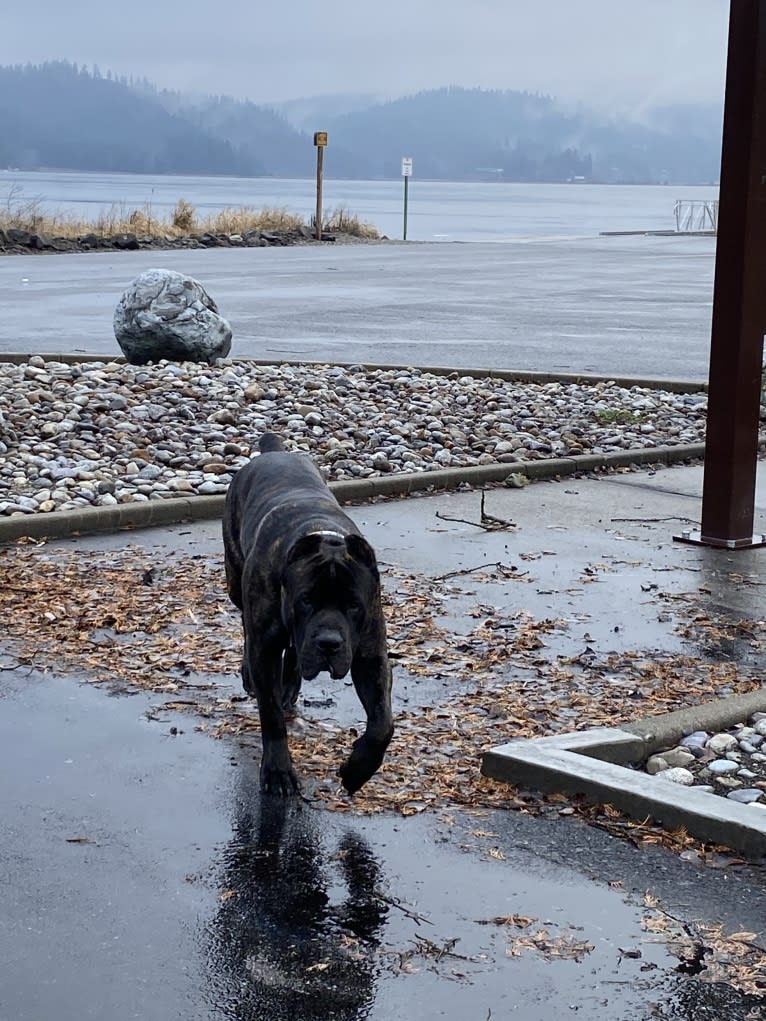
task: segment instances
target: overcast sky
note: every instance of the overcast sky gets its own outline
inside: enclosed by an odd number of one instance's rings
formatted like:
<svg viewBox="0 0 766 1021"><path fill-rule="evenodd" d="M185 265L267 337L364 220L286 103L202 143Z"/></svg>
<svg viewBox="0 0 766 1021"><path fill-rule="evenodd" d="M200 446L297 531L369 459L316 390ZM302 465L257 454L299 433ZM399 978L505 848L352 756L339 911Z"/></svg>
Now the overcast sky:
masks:
<svg viewBox="0 0 766 1021"><path fill-rule="evenodd" d="M332 93L365 92L390 97L448 84L541 91L566 99L637 112L641 107L669 100L720 101L723 92L729 0L383 0L120 0L1 0L0 65L63 58L127 74L144 75L163 87L236 95L264 102Z"/></svg>

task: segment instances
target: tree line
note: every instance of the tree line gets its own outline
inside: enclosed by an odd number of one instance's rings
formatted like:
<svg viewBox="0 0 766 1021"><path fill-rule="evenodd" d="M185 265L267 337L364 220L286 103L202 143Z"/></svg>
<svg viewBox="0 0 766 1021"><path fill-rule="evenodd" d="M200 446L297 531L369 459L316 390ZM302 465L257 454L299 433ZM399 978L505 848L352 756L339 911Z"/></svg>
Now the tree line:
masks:
<svg viewBox="0 0 766 1021"><path fill-rule="evenodd" d="M398 177L402 155L413 157L418 177L449 180L569 181L576 180L645 183L710 183L717 180L720 158L720 110L669 108L654 112L651 123L605 118L583 110L569 112L549 96L529 92L471 89L453 86L428 91L344 113L336 113L331 100L309 100L316 128L330 131L327 170L331 176L366 179ZM314 151L308 125L291 123L283 111L226 96L191 97L154 87L150 82L61 61L33 65L0 67L0 167L27 169L48 168L164 174L221 174L241 176L309 177L313 173Z"/></svg>

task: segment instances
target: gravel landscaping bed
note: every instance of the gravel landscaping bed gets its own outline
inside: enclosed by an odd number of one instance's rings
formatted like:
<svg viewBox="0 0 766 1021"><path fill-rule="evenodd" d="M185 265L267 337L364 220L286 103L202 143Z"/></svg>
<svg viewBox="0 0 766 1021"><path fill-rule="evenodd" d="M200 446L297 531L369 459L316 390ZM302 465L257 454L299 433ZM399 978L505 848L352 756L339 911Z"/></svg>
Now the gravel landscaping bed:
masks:
<svg viewBox="0 0 766 1021"><path fill-rule="evenodd" d="M702 731L695 732L682 739L679 745L651 756L645 764L646 771L661 780L687 786L694 786L742 804L766 808L766 713L755 713L748 724L741 724L729 730L713 734Z"/></svg>
<svg viewBox="0 0 766 1021"><path fill-rule="evenodd" d="M684 394L604 383L533 383L420 371L339 366L165 363L140 367L110 361L67 364L33 355L26 364L0 364L0 515L22 514L225 492L234 472L246 462L263 430L274 429L284 437L289 447L311 453L328 478L338 480L423 471L703 442L707 404L705 393Z"/></svg>

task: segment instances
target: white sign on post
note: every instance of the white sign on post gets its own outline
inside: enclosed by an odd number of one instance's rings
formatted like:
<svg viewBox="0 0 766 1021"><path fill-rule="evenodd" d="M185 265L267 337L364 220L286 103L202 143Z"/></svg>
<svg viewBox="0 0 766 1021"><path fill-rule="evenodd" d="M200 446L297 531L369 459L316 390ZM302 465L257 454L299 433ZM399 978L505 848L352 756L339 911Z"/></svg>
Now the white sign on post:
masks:
<svg viewBox="0 0 766 1021"><path fill-rule="evenodd" d="M412 171L413 163L412 158L404 157L401 162L401 175L404 177L408 177L412 176Z"/></svg>

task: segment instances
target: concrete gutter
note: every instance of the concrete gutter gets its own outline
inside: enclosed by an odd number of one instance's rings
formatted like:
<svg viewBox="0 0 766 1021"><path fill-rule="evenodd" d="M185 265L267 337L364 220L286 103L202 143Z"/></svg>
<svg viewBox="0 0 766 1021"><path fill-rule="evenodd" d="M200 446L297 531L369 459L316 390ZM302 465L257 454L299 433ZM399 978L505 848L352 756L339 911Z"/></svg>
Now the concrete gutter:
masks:
<svg viewBox="0 0 766 1021"><path fill-rule="evenodd" d="M629 817L640 820L650 816L667 828L684 827L690 835L707 842L717 842L752 857L766 856L766 809L731 802L723 797L676 784L626 766L642 764L648 756L661 749L674 746L685 735L697 730L721 731L766 708L766 686L754 692L613 728L598 728L571 734L535 739L517 739L483 753L481 774L495 779L545 791L584 796L590 803L609 803Z"/></svg>
<svg viewBox="0 0 766 1021"><path fill-rule="evenodd" d="M462 485L476 486L504 482L513 474L521 474L532 480L545 480L593 470L662 463L666 465L704 457L704 444L681 444L668 446L559 458L553 458L385 476L365 479L336 481L328 485L340 502L362 502L378 497L404 497L417 492L450 490ZM15 514L0 518L0 544L24 537L41 538L60 538L89 533L113 531L179 523L186 521L221 517L225 498L221 495L164 499L46 513Z"/></svg>

